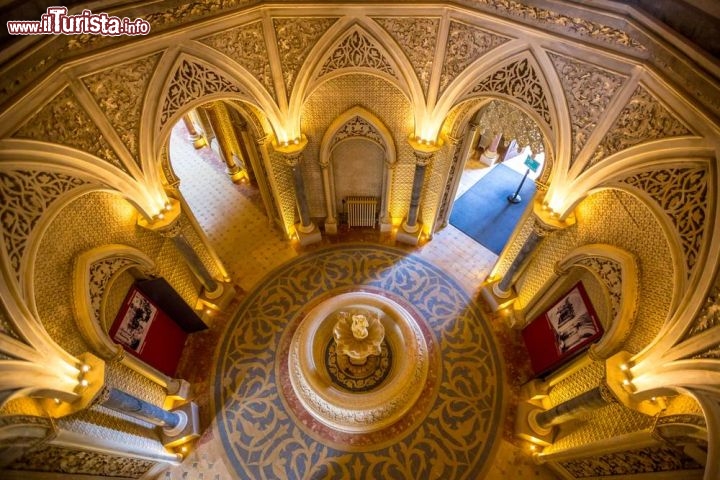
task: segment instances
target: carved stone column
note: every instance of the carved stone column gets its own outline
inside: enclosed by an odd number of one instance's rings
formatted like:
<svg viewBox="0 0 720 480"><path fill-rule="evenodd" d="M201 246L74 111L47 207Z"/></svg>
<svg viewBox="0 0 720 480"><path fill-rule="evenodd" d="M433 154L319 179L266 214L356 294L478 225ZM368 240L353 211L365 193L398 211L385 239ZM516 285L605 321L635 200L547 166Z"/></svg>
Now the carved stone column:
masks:
<svg viewBox="0 0 720 480"><path fill-rule="evenodd" d="M395 164L385 161L385 166L384 189L381 201L379 221L380 232L387 232L392 230L392 217L390 213L390 205Z"/></svg>
<svg viewBox="0 0 720 480"><path fill-rule="evenodd" d="M201 107L191 111L191 115L194 115L200 128L201 137L194 141L194 145L197 150L205 146L210 147L213 139L215 139L215 135L205 110L205 109Z"/></svg>
<svg viewBox="0 0 720 480"><path fill-rule="evenodd" d="M461 166L461 159L460 155L467 155L468 134L461 138L450 135L445 136L447 143L450 157L452 158L447 178L445 182L446 187L444 191L439 209L434 224L438 226L433 231L437 231L447 226L453 201L450 197L456 193L461 176L460 168Z"/></svg>
<svg viewBox="0 0 720 480"><path fill-rule="evenodd" d="M539 445L547 446L553 443L556 430L555 426L568 421L590 415L592 411L612 403L619 403L617 399L605 383L601 381L599 385L549 409L543 410L528 402L521 402L518 406L515 428L515 435Z"/></svg>
<svg viewBox="0 0 720 480"><path fill-rule="evenodd" d="M519 251L504 274L502 278L483 287L480 292L495 312L513 303L516 296L512 288L517 275L524 267L543 239L553 231L569 227L575 223L574 216L570 215L566 220L560 220L550 215L547 211L542 209L541 204L536 200L534 204L532 217L528 220L533 222L532 230L530 234L525 240Z"/></svg>
<svg viewBox="0 0 720 480"><path fill-rule="evenodd" d="M484 151L480 157L480 161L484 163L489 166L491 166L495 164L498 158L498 154L497 149L499 145L500 141L502 137L502 133L496 133L487 149Z"/></svg>
<svg viewBox="0 0 720 480"><path fill-rule="evenodd" d="M247 179L247 174L235 160L241 155L231 120L225 104L221 101L216 101L209 106L204 108L210 123L218 141L220 155L225 163L227 168L227 172L233 182L238 183Z"/></svg>
<svg viewBox="0 0 720 480"><path fill-rule="evenodd" d="M287 142L279 145L274 143L273 146L284 158L286 163L290 168L292 172L297 205L300 222L295 226L297 235L301 245L307 245L321 241L321 235L319 230L312 221L310 217L310 212L305 191L304 181L300 166L303 157L302 153L307 144L307 139L303 136L293 142Z"/></svg>
<svg viewBox="0 0 720 480"><path fill-rule="evenodd" d="M322 172L322 176L327 215L325 221L324 226L326 234L337 234L337 215L335 201L335 195L334 186L330 179L329 162L320 163Z"/></svg>
<svg viewBox="0 0 720 480"><path fill-rule="evenodd" d="M224 308L229 302L235 292L231 285L219 281L214 278L188 240L183 233L179 220L180 214L180 203L171 198L170 208L162 216L149 221L143 218L138 219L138 225L142 227L155 232L165 238L169 238L180 253L191 271L201 284L203 288L203 296L202 303L208 306L219 309Z"/></svg>
<svg viewBox="0 0 720 480"><path fill-rule="evenodd" d="M422 233L422 225L418 220L419 209L426 168L433 159L435 154L440 149L440 144L425 144L413 139L408 141L414 150L415 160L415 169L410 204L407 216L396 236L397 241L414 245L419 244L419 239Z"/></svg>
<svg viewBox="0 0 720 480"><path fill-rule="evenodd" d="M195 148L198 149L205 145L205 141L195 125L197 117L193 110L182 116L183 122L189 134Z"/></svg>
<svg viewBox="0 0 720 480"><path fill-rule="evenodd" d="M96 403L110 409L133 417L162 428L163 444L167 447L186 442L194 438L199 437L200 429L197 403L192 402L186 403L171 411L166 410L136 397L116 388L106 386L96 399Z"/></svg>

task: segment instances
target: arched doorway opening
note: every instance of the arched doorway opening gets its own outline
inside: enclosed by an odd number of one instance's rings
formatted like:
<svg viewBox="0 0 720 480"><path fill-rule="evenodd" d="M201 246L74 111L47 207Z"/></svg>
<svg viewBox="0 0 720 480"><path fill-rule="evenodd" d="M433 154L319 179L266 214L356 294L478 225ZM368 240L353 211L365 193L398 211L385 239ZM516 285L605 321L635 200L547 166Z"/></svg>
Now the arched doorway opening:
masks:
<svg viewBox="0 0 720 480"><path fill-rule="evenodd" d="M249 253L262 256L265 249L285 249L285 243L281 231L276 228L278 213L267 176L263 153L256 134L244 113L233 101L211 101L190 110L173 126L167 146L169 164L178 181L176 186L187 208L232 277L243 286L252 284L259 273Z"/></svg>
<svg viewBox="0 0 720 480"><path fill-rule="evenodd" d="M452 206L447 217L447 222L495 254L500 254L526 210L530 207L536 193L535 180L541 175L545 159L542 133L533 120L518 108L505 101L491 99L469 116L460 145L461 150L455 161L459 174L455 184Z"/></svg>

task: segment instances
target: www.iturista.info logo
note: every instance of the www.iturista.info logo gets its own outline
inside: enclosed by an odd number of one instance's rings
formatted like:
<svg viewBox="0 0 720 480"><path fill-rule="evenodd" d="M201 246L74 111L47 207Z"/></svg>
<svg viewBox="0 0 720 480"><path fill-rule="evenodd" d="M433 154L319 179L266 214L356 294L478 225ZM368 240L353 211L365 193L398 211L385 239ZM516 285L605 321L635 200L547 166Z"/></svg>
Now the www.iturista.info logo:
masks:
<svg viewBox="0 0 720 480"><path fill-rule="evenodd" d="M8 34L15 35L27 35L62 34L66 35L83 34L93 34L110 36L131 35L147 35L150 31L150 23L143 19L132 19L125 17L110 16L106 13L93 14L90 10L86 9L75 15L68 15L68 8L61 6L47 7L46 13L41 15L40 21L7 21Z"/></svg>

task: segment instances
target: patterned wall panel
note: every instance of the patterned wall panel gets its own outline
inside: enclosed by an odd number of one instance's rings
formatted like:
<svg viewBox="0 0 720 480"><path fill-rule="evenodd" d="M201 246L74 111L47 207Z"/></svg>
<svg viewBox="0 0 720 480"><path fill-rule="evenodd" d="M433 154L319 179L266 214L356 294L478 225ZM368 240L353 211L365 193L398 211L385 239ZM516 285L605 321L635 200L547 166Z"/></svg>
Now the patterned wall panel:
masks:
<svg viewBox="0 0 720 480"><path fill-rule="evenodd" d="M322 35L336 22L338 18L322 17L316 18L302 17L300 18L273 18L278 52L280 56L287 95L291 93L299 71L310 52Z"/></svg>
<svg viewBox="0 0 720 480"><path fill-rule="evenodd" d="M90 153L122 170L127 171L125 167L86 111L82 107L73 93L66 87L34 116L29 119L13 136L17 138L24 138L55 143L78 149Z"/></svg>
<svg viewBox="0 0 720 480"><path fill-rule="evenodd" d="M135 210L129 203L117 196L106 193L94 192L82 196L64 208L49 226L41 242L35 266L34 283L38 312L45 328L56 342L64 349L75 356L89 350L75 324L72 297L74 259L81 253L98 246L110 243L124 244L141 250L157 263L159 273L187 300L193 300L189 305L194 305L197 294L192 275L182 257L175 249L165 246L173 242L156 234L137 227ZM189 295L190 290L194 292L194 296Z"/></svg>
<svg viewBox="0 0 720 480"><path fill-rule="evenodd" d="M672 221L676 229L685 257L687 268L687 276L690 276L701 252L705 226L708 220L708 192L710 175L706 167L676 168L648 171L633 175L620 181L648 194L666 214Z"/></svg>
<svg viewBox="0 0 720 480"><path fill-rule="evenodd" d="M576 478L582 478L600 476L612 476L662 472L682 470L699 470L704 467L677 449L671 447L659 446L604 455L597 457L563 462L559 464Z"/></svg>
<svg viewBox="0 0 720 480"><path fill-rule="evenodd" d="M202 38L201 42L218 50L231 58L244 68L248 70L258 82L264 86L273 99L277 99L272 77L268 53L263 31L262 21L257 21Z"/></svg>
<svg viewBox="0 0 720 480"><path fill-rule="evenodd" d="M398 43L410 62L423 90L427 95L431 74L440 22L440 18L404 17L378 17L373 19L384 28Z"/></svg>
<svg viewBox="0 0 720 480"><path fill-rule="evenodd" d="M509 41L510 38L491 33L475 26L452 20L449 27L445 55L440 80L440 93L444 92L451 82L472 63L493 49Z"/></svg>
<svg viewBox="0 0 720 480"><path fill-rule="evenodd" d="M639 291L643 292L638 304L635 326L628 335L624 349L634 353L648 344L659 330L668 315L674 287L669 279L673 278L673 268L669 246L662 228L647 206L631 194L617 190L606 190L589 196L575 208L577 224L573 227L553 233L541 244L517 285L519 297L518 308L522 308L529 303L552 273L555 264L574 248L591 243L604 243L614 245L632 253L638 258L639 272Z"/></svg>
<svg viewBox="0 0 720 480"><path fill-rule="evenodd" d="M273 176L277 189L277 193L279 201L280 216L286 231L292 231L292 227L295 223L297 210L296 205L296 196L292 171L288 166L284 156L274 151L272 147L268 146L268 153L270 161L271 170L269 173ZM303 169L314 161L308 161L307 147L303 153L303 159L301 164ZM312 191L307 182L306 176L305 191L309 196L308 201L312 206ZM312 207L311 209L311 215L313 215Z"/></svg>
<svg viewBox="0 0 720 480"><path fill-rule="evenodd" d="M302 121L301 128L308 138L308 144L304 152L303 172L306 183L306 189L312 217L325 217L325 210L322 181L322 174L319 164L320 142L331 122L341 114L353 107L358 106L365 108L379 118L395 136L393 138L396 148L397 160L390 208L393 217L401 216L406 212L409 201L414 170L414 158L411 148L403 134L409 135L412 130L412 114L409 102L397 89L386 81L374 76L354 74L332 79L320 85L306 101L301 117Z"/></svg>
<svg viewBox="0 0 720 480"><path fill-rule="evenodd" d="M41 446L15 461L7 468L11 470L17 470L43 472L57 472L75 475L98 475L110 477L116 477L139 478L153 466L154 462L108 455L93 452L73 450L52 446Z"/></svg>
<svg viewBox="0 0 720 480"><path fill-rule="evenodd" d="M474 96L485 93L506 95L524 103L536 112L547 125L551 127L551 119L548 100L544 93L545 88L529 59L523 59L511 63L497 70L483 79L468 91L466 96Z"/></svg>
<svg viewBox="0 0 720 480"><path fill-rule="evenodd" d="M119 135L137 163L140 164L139 154L140 120L146 90L161 54L156 54L148 57L119 65L106 70L83 77L82 81L91 93L99 106Z"/></svg>
<svg viewBox="0 0 720 480"><path fill-rule="evenodd" d="M571 166L576 159L578 154L595 128L606 108L625 81L626 77L602 68L581 61L577 59L559 55L554 53L548 54L556 70L565 94L571 121L572 137L572 149Z"/></svg>
<svg viewBox="0 0 720 480"><path fill-rule="evenodd" d="M449 169L453 157L450 149L446 146L436 153L432 161L428 166L426 173L420 208L420 219L424 223L431 234L435 229L435 225L428 225L434 220L441 205L442 196L446 186L446 173Z"/></svg>
<svg viewBox="0 0 720 480"><path fill-rule="evenodd" d="M3 240L9 260L17 278L27 243L34 227L42 215L57 198L79 187L87 185L86 181L62 173L16 170L0 171L0 218L3 228Z"/></svg>
<svg viewBox="0 0 720 480"><path fill-rule="evenodd" d="M599 144L585 168L586 170L609 156L620 151L642 143L671 137L689 135L693 133L647 90L639 85L633 95Z"/></svg>

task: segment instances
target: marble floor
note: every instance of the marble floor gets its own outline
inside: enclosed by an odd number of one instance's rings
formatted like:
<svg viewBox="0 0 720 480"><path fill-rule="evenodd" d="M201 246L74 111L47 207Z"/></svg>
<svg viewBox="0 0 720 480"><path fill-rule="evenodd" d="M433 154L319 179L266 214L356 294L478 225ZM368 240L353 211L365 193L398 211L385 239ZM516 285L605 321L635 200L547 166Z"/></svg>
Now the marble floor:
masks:
<svg viewBox="0 0 720 480"><path fill-rule="evenodd" d="M408 254L416 264L436 266L441 278L461 288L465 297L474 303L480 285L494 264L496 256L450 225L435 235L432 241L416 247L395 244L391 234L383 234L373 231L348 231L308 247L284 239L281 233L268 223L258 191L249 185L232 183L226 173L224 165L210 148L195 150L183 125L179 124L173 132L170 154L173 168L181 181L179 189L237 287L238 295L227 309L215 316L208 331L192 335L189 341L177 375L193 383L192 397L200 406L204 434L186 453L182 465L168 469L155 477L161 479L216 479L259 478L248 471L239 471L237 460L242 453L233 452L224 427L222 413L215 413L217 385L223 385L223 374L213 379L213 367L222 374L228 372L214 363L224 342L237 332L238 319L260 291L277 277L277 272L310 256L345 248L352 243L357 248L383 248L392 255ZM482 317L489 330L487 338L496 343L504 380L502 418L498 419L498 429L485 431L492 436L482 444L492 446L484 454L484 465L467 471L479 472L487 479L511 478L555 479L555 474L532 462L526 447L512 439L513 405L518 388L528 377L528 364L518 352L522 351L519 334L504 327L502 320L484 311ZM312 476L309 469L293 470L299 478L373 478L349 460L348 476ZM266 427L261 423L243 425L248 439L261 438ZM282 478L284 476L266 472L262 478ZM478 478L459 475L446 478ZM399 474L395 478L412 478Z"/></svg>

